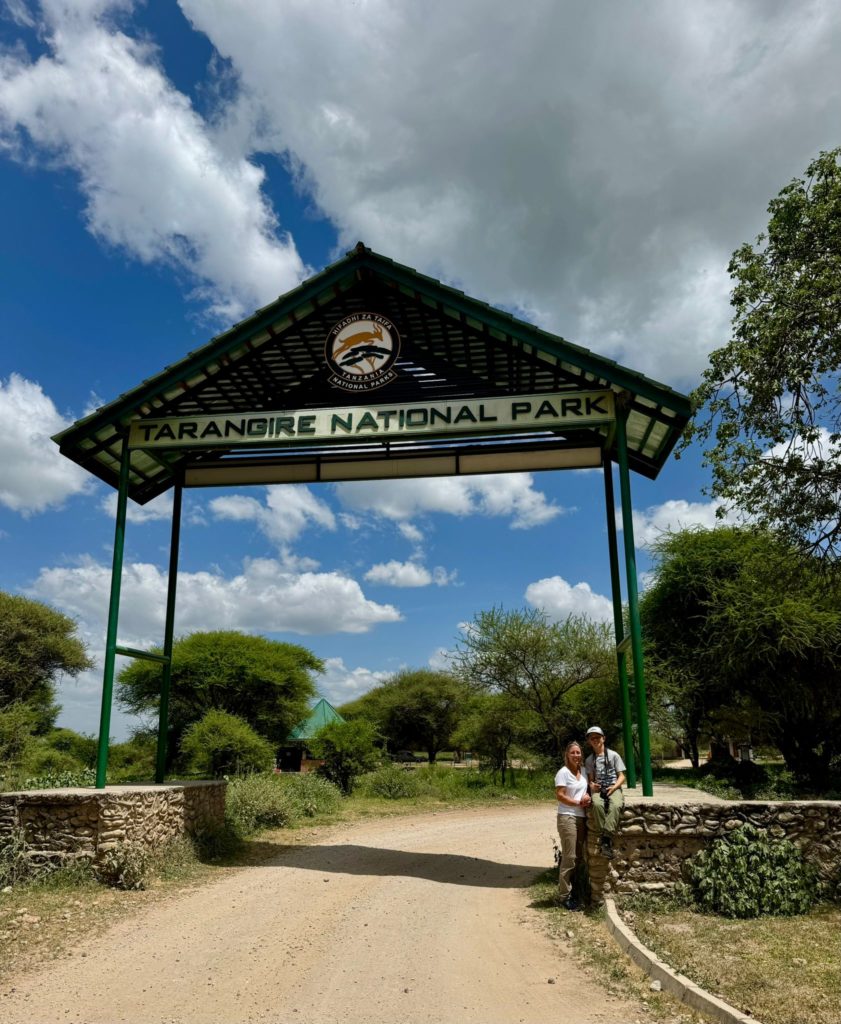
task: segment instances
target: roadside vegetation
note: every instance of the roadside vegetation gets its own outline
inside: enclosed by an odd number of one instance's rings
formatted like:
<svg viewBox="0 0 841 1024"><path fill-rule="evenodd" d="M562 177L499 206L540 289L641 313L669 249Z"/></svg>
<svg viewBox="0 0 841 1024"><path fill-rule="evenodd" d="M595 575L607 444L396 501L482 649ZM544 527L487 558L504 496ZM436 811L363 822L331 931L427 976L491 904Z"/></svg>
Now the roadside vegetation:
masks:
<svg viewBox="0 0 841 1024"><path fill-rule="evenodd" d="M841 959L841 908L836 904L818 903L806 914L795 916L763 916L746 920L706 914L680 900L645 898L624 898L620 912L639 939L669 965L737 1008L745 1009L765 1024L830 1024L841 1019L841 978L837 966Z"/></svg>

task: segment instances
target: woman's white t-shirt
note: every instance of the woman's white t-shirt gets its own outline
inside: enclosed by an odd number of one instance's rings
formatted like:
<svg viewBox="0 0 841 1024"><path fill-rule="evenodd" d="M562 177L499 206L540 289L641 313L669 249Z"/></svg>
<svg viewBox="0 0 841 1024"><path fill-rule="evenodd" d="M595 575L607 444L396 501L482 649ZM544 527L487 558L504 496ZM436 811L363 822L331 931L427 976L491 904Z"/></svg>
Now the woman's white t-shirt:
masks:
<svg viewBox="0 0 841 1024"><path fill-rule="evenodd" d="M565 788L565 792L568 797L575 800L580 800L587 791L587 776L582 772L577 778L565 765L557 773L555 777L555 787L561 786ZM580 817L586 817L586 811L579 803L574 806L559 802L557 813Z"/></svg>

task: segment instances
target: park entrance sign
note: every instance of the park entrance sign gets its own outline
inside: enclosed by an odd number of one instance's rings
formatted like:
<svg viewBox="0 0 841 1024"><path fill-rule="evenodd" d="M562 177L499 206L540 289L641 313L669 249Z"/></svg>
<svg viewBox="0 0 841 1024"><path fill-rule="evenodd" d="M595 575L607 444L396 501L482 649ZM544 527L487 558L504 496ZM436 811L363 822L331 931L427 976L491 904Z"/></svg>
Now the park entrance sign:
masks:
<svg viewBox="0 0 841 1024"><path fill-rule="evenodd" d="M643 790L649 796L652 788L631 506L630 470L654 479L665 463L691 415L689 399L667 387L372 252L360 243L351 253L210 342L54 437L63 454L118 490L96 787L105 786L115 658L118 654L158 661L163 665L156 781L163 781L183 488L259 484L444 476L597 467L604 469L607 537L629 785L635 785L631 699L626 654L630 651ZM156 655L116 644L127 498L142 504L171 488L175 491L163 654ZM625 635L613 495L613 462L619 473L630 633Z"/></svg>

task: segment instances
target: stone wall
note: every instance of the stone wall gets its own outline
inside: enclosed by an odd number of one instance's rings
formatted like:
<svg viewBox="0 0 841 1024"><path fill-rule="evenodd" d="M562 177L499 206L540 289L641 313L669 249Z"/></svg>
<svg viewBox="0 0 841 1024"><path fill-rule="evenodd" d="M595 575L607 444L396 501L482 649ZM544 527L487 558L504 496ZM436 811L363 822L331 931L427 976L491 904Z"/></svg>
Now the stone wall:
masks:
<svg viewBox="0 0 841 1024"><path fill-rule="evenodd" d="M614 842L616 857L611 863L598 857L593 843L590 852L591 874L601 875L605 867L604 892L664 891L680 880L683 866L688 859L716 838L747 822L767 830L776 838L788 838L799 845L807 858L815 864L823 877L837 879L841 870L841 803L829 801L808 802L731 802L712 804L687 804L677 806L653 803L627 803L623 811L620 833Z"/></svg>
<svg viewBox="0 0 841 1024"><path fill-rule="evenodd" d="M23 829L32 859L40 863L51 862L56 864L80 858L98 861L106 851L126 842L138 842L156 848L181 835L193 833L203 825L221 825L224 819L226 782L214 781L142 786L109 786L102 790L72 789L28 791L0 793L0 842L15 828Z"/></svg>

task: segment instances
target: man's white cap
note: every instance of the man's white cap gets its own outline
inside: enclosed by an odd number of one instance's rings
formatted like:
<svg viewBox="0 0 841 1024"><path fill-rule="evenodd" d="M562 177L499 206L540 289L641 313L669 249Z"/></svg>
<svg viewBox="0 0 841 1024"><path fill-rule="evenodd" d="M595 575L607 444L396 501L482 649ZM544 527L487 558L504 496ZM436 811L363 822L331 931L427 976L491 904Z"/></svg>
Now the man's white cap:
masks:
<svg viewBox="0 0 841 1024"><path fill-rule="evenodd" d="M597 734L603 737L605 735L603 731L600 727L596 726L590 726L586 732L586 736L593 734Z"/></svg>

